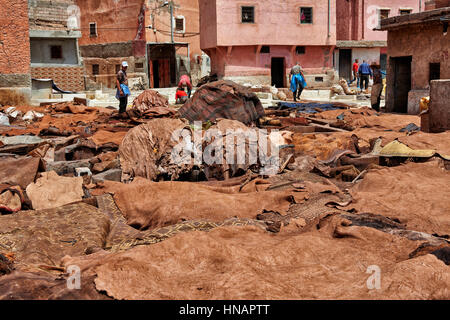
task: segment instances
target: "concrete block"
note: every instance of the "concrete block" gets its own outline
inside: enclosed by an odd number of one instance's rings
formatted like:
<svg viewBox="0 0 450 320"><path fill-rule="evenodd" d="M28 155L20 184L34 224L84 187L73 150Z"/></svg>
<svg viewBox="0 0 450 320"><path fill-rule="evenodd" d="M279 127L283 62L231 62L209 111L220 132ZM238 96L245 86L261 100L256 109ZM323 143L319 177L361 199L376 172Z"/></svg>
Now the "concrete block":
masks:
<svg viewBox="0 0 450 320"><path fill-rule="evenodd" d="M430 103L429 108L430 124L429 122L431 132L442 132L446 130L450 130L450 79L444 80L434 80L430 82Z"/></svg>

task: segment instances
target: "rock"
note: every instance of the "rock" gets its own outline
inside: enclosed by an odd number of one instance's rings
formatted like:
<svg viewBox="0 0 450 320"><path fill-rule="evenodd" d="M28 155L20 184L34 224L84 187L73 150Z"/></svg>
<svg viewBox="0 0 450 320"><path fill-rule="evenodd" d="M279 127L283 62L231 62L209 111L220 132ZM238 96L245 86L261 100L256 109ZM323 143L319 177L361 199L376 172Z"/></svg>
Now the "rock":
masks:
<svg viewBox="0 0 450 320"><path fill-rule="evenodd" d="M62 175L74 173L76 168L85 167L91 169L92 167L91 162L90 164L89 159L82 159L84 160L68 161L61 161L47 162L46 166L47 170L45 171L55 171L58 175Z"/></svg>
<svg viewBox="0 0 450 320"><path fill-rule="evenodd" d="M111 181L115 181L120 182L121 180L122 170L120 169L112 169L92 176L92 182L95 183L101 182L107 180Z"/></svg>

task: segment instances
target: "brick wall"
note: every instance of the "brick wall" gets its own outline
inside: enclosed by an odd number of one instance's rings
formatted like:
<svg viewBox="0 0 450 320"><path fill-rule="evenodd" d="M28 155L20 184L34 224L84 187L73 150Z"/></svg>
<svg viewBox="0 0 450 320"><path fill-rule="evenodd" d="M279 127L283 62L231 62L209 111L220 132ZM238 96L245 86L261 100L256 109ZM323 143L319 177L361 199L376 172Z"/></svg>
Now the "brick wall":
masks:
<svg viewBox="0 0 450 320"><path fill-rule="evenodd" d="M42 79L53 79L56 85L63 90L70 91L83 91L85 86L84 85L84 66L65 67L51 66L47 66L45 67L32 67L31 72L32 78Z"/></svg>
<svg viewBox="0 0 450 320"><path fill-rule="evenodd" d="M1 7L0 20L1 31L0 34L0 74L29 74L30 70L30 47L28 33L29 26L27 16L27 0L17 0L13 1L7 0L0 0L0 9Z"/></svg>

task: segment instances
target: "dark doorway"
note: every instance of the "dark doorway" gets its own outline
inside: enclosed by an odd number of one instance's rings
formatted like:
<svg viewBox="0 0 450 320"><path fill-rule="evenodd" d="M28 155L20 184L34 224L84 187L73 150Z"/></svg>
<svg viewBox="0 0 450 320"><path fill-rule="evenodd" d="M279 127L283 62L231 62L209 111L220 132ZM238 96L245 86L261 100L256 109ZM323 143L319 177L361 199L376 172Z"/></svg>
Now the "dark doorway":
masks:
<svg viewBox="0 0 450 320"><path fill-rule="evenodd" d="M278 88L282 88L286 86L284 84L285 72L285 59L283 58L272 58L271 63L271 73L272 85L274 85Z"/></svg>
<svg viewBox="0 0 450 320"><path fill-rule="evenodd" d="M343 78L347 80L351 80L352 76L351 77L352 61L352 50L350 49L340 49L339 52L339 74L340 78Z"/></svg>
<svg viewBox="0 0 450 320"><path fill-rule="evenodd" d="M392 58L392 63L394 74L394 106L393 111L400 113L407 113L408 99L408 95L411 88L411 67L412 57L404 57Z"/></svg>
<svg viewBox="0 0 450 320"><path fill-rule="evenodd" d="M158 88L160 87L159 80L159 64L158 60L156 60L152 61L152 63L153 71L152 69L153 81L153 86L154 88Z"/></svg>
<svg viewBox="0 0 450 320"><path fill-rule="evenodd" d="M387 67L387 54L380 54L380 66L382 71L386 71Z"/></svg>
<svg viewBox="0 0 450 320"><path fill-rule="evenodd" d="M170 44L148 44L149 73L150 87L153 88L162 88L174 86L176 85L176 72L177 68L175 54L175 46Z"/></svg>

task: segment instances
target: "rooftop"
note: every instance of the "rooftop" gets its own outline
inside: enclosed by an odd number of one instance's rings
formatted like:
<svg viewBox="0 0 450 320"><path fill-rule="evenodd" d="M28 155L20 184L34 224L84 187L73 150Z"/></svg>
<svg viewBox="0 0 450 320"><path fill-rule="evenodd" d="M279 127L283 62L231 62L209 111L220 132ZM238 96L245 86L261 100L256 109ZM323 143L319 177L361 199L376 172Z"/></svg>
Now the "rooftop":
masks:
<svg viewBox="0 0 450 320"><path fill-rule="evenodd" d="M445 21L450 21L450 7L445 7L439 9L406 15L397 16L381 20L381 26L379 30L383 31L388 30L410 26L415 24L419 24L428 23L426 24L435 23L440 23L444 20Z"/></svg>

